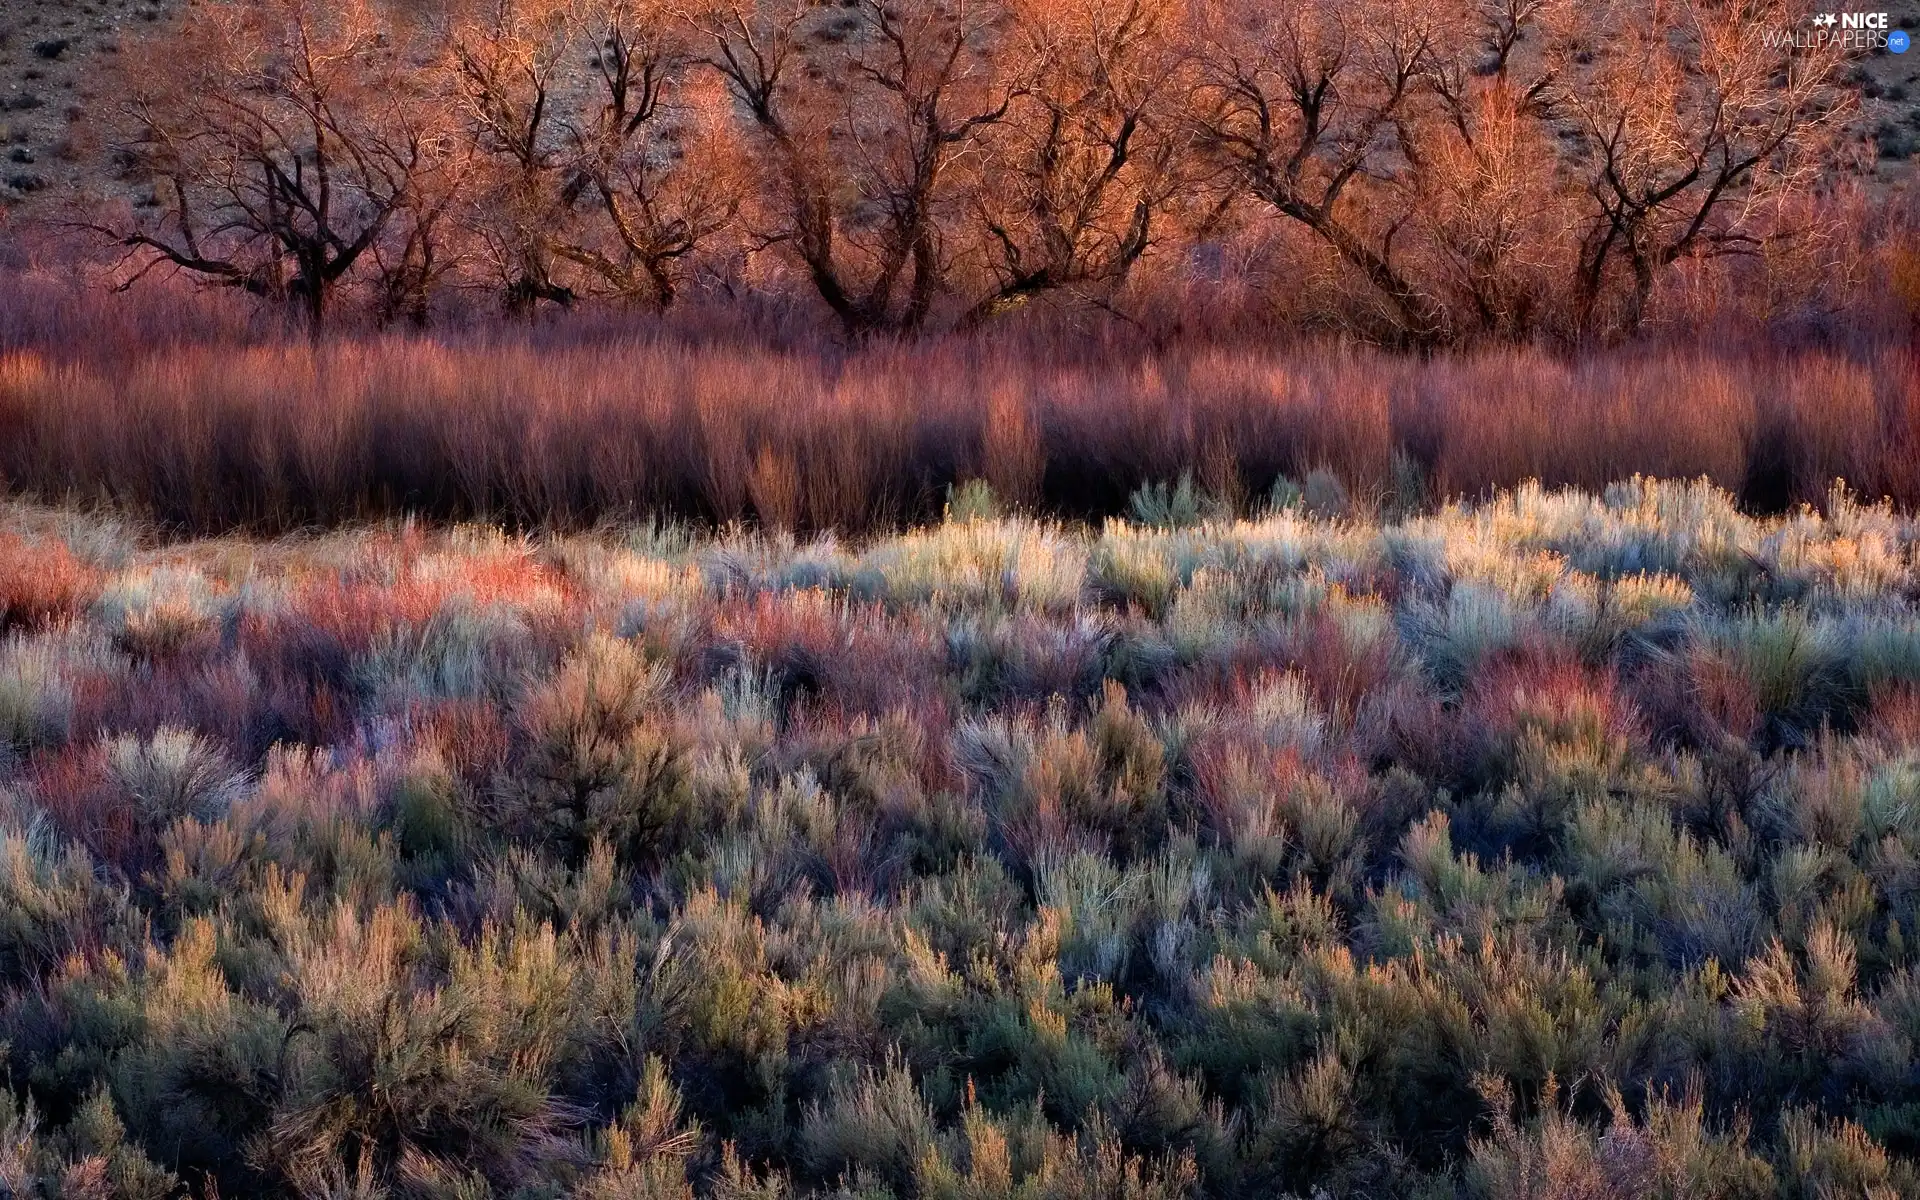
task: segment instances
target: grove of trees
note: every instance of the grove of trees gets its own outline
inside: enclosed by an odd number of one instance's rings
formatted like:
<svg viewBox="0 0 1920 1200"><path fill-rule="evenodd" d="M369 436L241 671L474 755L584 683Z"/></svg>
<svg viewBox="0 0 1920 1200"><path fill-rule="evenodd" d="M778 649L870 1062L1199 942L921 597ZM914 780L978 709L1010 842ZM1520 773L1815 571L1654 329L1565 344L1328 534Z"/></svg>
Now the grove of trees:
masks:
<svg viewBox="0 0 1920 1200"><path fill-rule="evenodd" d="M1818 278L1824 225L1849 177L1852 104L1836 51L1779 49L1763 35L1805 24L1789 0L1417 0L442 0L202 0L127 59L111 139L129 176L153 185L138 205L93 222L131 252L122 281L170 268L291 305L317 329L344 293L379 319L428 322L448 294L479 295L515 314L591 301L665 310L691 293L799 295L852 336L983 325L1039 298L1109 307L1147 272L1201 287L1237 247L1278 247L1293 288L1324 297L1321 314L1371 338L1414 347L1544 337L1600 341L1635 334L1653 317L1669 279L1759 266L1774 278Z"/></svg>

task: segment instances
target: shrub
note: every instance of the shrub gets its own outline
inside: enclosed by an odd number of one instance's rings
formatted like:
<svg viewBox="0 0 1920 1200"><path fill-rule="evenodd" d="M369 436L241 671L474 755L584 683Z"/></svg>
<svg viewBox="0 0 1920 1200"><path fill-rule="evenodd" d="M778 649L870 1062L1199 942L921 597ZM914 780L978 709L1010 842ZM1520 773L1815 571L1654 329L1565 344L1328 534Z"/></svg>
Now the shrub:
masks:
<svg viewBox="0 0 1920 1200"><path fill-rule="evenodd" d="M45 638L32 639L13 634L0 647L0 740L11 753L60 744L69 735L73 714L73 694L68 662L57 641Z"/></svg>
<svg viewBox="0 0 1920 1200"><path fill-rule="evenodd" d="M549 682L527 693L516 708L518 730L525 743L522 771L529 784L519 800L520 816L534 835L560 846L569 861L578 862L595 841L605 839L629 857L657 850L650 842L659 835L684 835L689 803L686 751L657 709L669 686L666 669L647 660L633 644L597 635L567 660Z"/></svg>
<svg viewBox="0 0 1920 1200"><path fill-rule="evenodd" d="M1701 631L1700 642L1747 685L1762 716L1772 719L1785 737L1802 737L1823 720L1837 716L1852 699L1845 690L1846 678L1843 662L1846 646L1840 631L1831 624L1815 620L1793 609L1779 613L1741 616Z"/></svg>
<svg viewBox="0 0 1920 1200"><path fill-rule="evenodd" d="M1601 1196L1629 1193L1666 1198L1697 1196L1723 1200L1759 1200L1776 1194L1773 1169L1747 1147L1744 1128L1720 1134L1705 1127L1701 1102L1692 1096L1675 1101L1665 1094L1651 1098L1644 1116L1636 1120L1617 1089L1607 1088L1603 1097L1611 1119L1604 1135L1584 1126L1570 1115L1553 1086L1542 1096L1541 1117L1524 1127L1513 1119L1514 1097L1504 1081L1487 1080L1482 1091L1494 1113L1491 1137L1474 1141L1469 1176L1477 1195L1493 1200Z"/></svg>
<svg viewBox="0 0 1920 1200"><path fill-rule="evenodd" d="M1805 1200L1841 1194L1857 1194L1870 1197L1898 1196L1912 1189L1917 1183L1911 1164L1892 1160L1859 1126L1847 1120L1825 1121L1806 1109L1793 1109L1782 1114L1780 1121L1784 1150L1781 1166L1781 1194Z"/></svg>
<svg viewBox="0 0 1920 1200"><path fill-rule="evenodd" d="M968 480L960 484L949 487L946 514L947 520L964 523L977 520L994 521L1003 517L1002 503L990 484L983 480Z"/></svg>
<svg viewBox="0 0 1920 1200"><path fill-rule="evenodd" d="M882 1070L867 1072L831 1090L825 1105L810 1110L801 1134L809 1166L822 1178L877 1179L903 1195L912 1192L916 1171L934 1146L936 1132L932 1113L902 1063L890 1061Z"/></svg>
<svg viewBox="0 0 1920 1200"><path fill-rule="evenodd" d="M164 659L204 644L214 636L221 616L221 605L204 574L172 568L164 568L114 579L99 598L103 624L117 647L137 661Z"/></svg>
<svg viewBox="0 0 1920 1200"><path fill-rule="evenodd" d="M72 844L62 845L47 824L38 821L22 829L0 826L0 980L8 987L18 987L52 969L71 954L97 949L131 949L130 912L121 893L101 879L87 853Z"/></svg>
<svg viewBox="0 0 1920 1200"><path fill-rule="evenodd" d="M1104 595L1120 603L1139 605L1150 618L1158 619L1166 614L1181 583L1176 566L1169 558L1166 545L1158 539L1134 536L1110 526L1094 550L1091 565L1093 585Z"/></svg>
<svg viewBox="0 0 1920 1200"><path fill-rule="evenodd" d="M1192 475L1188 473L1181 476L1177 484L1171 485L1165 482L1145 483L1130 496L1128 506L1130 516L1141 524L1160 529L1174 530L1199 525L1213 503L1196 491Z"/></svg>
<svg viewBox="0 0 1920 1200"><path fill-rule="evenodd" d="M100 588L98 576L74 556L65 544L47 539L32 543L12 533L0 533L0 592L0 636L16 629L34 629L79 615L92 603Z"/></svg>
<svg viewBox="0 0 1920 1200"><path fill-rule="evenodd" d="M127 734L103 744L104 769L110 785L124 794L139 821L155 831L185 816L205 821L218 820L243 793L246 784L216 747L189 731L165 727L146 739Z"/></svg>
<svg viewBox="0 0 1920 1200"><path fill-rule="evenodd" d="M622 1111L618 1119L591 1138L590 1149L599 1165L583 1178L572 1193L584 1200L692 1200L694 1193L688 1179L688 1161L700 1150L703 1134L698 1124L683 1120L681 1099L657 1056L645 1060L635 1100Z"/></svg>

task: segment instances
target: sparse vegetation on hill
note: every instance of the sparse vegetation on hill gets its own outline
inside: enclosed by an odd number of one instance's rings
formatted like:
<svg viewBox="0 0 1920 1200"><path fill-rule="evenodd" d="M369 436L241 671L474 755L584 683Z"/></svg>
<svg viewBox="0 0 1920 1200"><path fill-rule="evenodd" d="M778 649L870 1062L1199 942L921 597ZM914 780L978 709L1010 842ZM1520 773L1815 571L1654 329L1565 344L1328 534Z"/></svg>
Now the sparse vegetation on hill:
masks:
<svg viewBox="0 0 1920 1200"><path fill-rule="evenodd" d="M520 540L486 529L392 524L292 539L157 542L123 519L11 504L0 523L0 901L0 1181L11 1196L1139 1197L1875 1197L1916 1195L1920 805L1920 526L1836 489L1822 512L1755 521L1707 484L1622 483L1598 495L1535 489L1377 524L1313 515L1336 491L1315 478L1250 520L1188 482L1141 492L1134 520L1086 529L1002 515L989 488L962 489L947 522L867 541L699 534L667 524Z"/></svg>

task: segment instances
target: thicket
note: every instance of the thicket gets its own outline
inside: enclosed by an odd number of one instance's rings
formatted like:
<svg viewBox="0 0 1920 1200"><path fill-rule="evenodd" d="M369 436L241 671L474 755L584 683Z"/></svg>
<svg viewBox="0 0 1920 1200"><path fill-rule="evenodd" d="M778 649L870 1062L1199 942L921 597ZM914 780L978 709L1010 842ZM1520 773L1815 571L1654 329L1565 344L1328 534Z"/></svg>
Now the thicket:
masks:
<svg viewBox="0 0 1920 1200"><path fill-rule="evenodd" d="M22 301L0 317L0 487L55 503L109 504L177 531L279 530L404 515L550 529L666 517L715 528L746 521L770 530L866 532L938 519L951 489L979 479L1025 510L1082 520L1127 514L1134 490L1189 475L1199 490L1244 507L1286 478L1305 486L1316 509L1350 500L1368 510L1487 495L1530 479L1593 490L1634 474L1710 479L1755 513L1823 503L1831 479L1844 476L1862 495L1920 506L1920 370L1905 345L1775 346L1743 338L1638 346L1566 359L1533 348L1413 358L1329 343L1286 346L1175 344L1159 350L1102 338L992 335L845 348L809 336L706 339L696 326L625 327L586 337L564 331L334 339L319 345L207 323L168 337L160 309L107 305L41 281L0 279L0 296Z"/></svg>
<svg viewBox="0 0 1920 1200"><path fill-rule="evenodd" d="M1349 516L1352 499L1326 476L1286 480L1252 510L1181 479L1140 490L1128 519L1089 529L1005 515L988 487L957 490L947 522L864 541L629 526L534 538L400 523L288 539L163 542L115 515L9 505L0 527L0 1185L14 1196L1013 1197L1346 1196L1887 1198L1920 1194L1920 971L1912 935L1920 918L1920 524L1836 489L1821 510L1754 520L1708 484L1622 483L1596 495L1525 488L1476 506Z"/></svg>

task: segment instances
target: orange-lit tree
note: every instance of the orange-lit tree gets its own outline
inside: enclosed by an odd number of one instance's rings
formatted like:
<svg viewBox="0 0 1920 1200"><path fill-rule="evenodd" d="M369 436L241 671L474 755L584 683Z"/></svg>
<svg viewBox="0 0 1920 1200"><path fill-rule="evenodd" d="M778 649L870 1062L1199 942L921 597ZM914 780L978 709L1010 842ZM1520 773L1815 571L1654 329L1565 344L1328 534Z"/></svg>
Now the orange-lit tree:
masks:
<svg viewBox="0 0 1920 1200"><path fill-rule="evenodd" d="M982 238L991 281L963 318L973 323L1057 289L1104 288L1121 282L1162 233L1195 179L1184 107L1189 83L1178 38L1178 4L1171 0L1024 0L1015 7L1008 53L1031 67L1007 120L997 123L987 138L988 175L975 194L973 215Z"/></svg>
<svg viewBox="0 0 1920 1200"><path fill-rule="evenodd" d="M1757 252L1773 234L1768 217L1782 197L1814 191L1831 178L1845 106L1832 50L1797 52L1768 45L1764 33L1794 28L1799 8L1783 1L1665 0L1582 10L1548 0L1465 0L1410 6L1318 0L1278 7L1246 0L1212 0L1194 8L1195 130L1229 184L1325 247L1381 301L1386 337L1429 346L1475 337L1526 337L1545 330L1576 338L1620 336L1640 329L1664 273L1683 260Z"/></svg>
<svg viewBox="0 0 1920 1200"><path fill-rule="evenodd" d="M489 0L474 10L453 10L444 33L469 135L482 154L467 209L512 308L522 311L543 300L569 304L583 288L656 307L666 307L676 297L685 260L734 221L750 188L729 153L727 130L713 109L723 99L707 77L693 73L686 24L649 0ZM562 278L559 263L582 269Z"/></svg>
<svg viewBox="0 0 1920 1200"><path fill-rule="evenodd" d="M837 8L786 0L715 0L680 10L694 28L706 62L720 75L750 127L756 167L765 181L770 217L756 235L792 256L845 330L856 335L917 329L926 324L947 284L957 247L953 233L968 208L966 178L979 170L988 130L1008 119L1016 96L1026 90L1030 72L1000 47L1009 8L996 0L857 0Z"/></svg>
<svg viewBox="0 0 1920 1200"><path fill-rule="evenodd" d="M617 295L663 308L675 300L688 261L704 246L734 227L755 185L724 111L731 102L716 78L695 70L688 27L656 0L599 0L588 15L596 40L594 92L581 121L571 129L572 147L566 194L584 193L598 216L597 235L556 243L555 253L586 269Z"/></svg>
<svg viewBox="0 0 1920 1200"><path fill-rule="evenodd" d="M450 141L408 65L409 48L365 0L272 0L246 4L216 0L189 8L172 34L150 44L130 72L125 111L132 124L123 148L155 177L158 203L150 220L110 231L142 261L134 277L160 266L192 272L217 284L295 303L314 329L324 324L333 292L365 262L381 238L398 235L416 267L424 256L422 227L402 228L423 214L413 207L420 181L449 153Z"/></svg>
<svg viewBox="0 0 1920 1200"><path fill-rule="evenodd" d="M1738 3L1728 0L1644 0L1639 3L1608 3L1587 15L1591 27L1608 30L1608 53L1581 72L1586 46L1564 42L1552 51L1558 69L1568 80L1555 108L1578 132L1581 156L1575 160L1586 198L1576 298L1583 324L1634 332L1643 323L1660 274L1683 258L1755 254L1770 235L1763 218L1782 196L1818 189L1827 179L1851 96L1836 85L1841 56L1835 47L1791 51L1767 45L1761 31L1792 28L1803 19L1802 6L1780 0Z"/></svg>
<svg viewBox="0 0 1920 1200"><path fill-rule="evenodd" d="M1195 45L1202 79L1195 93L1194 120L1200 137L1222 163L1230 182L1323 242L1371 285L1390 307L1401 336L1416 342L1444 341L1454 334L1454 317L1430 283L1396 252L1396 238L1412 216L1405 185L1411 163L1401 144L1439 116L1429 79L1455 28L1438 11L1365 0L1358 4L1323 0L1280 6L1249 0L1215 0L1195 7Z"/></svg>
<svg viewBox="0 0 1920 1200"><path fill-rule="evenodd" d="M553 278L551 246L564 213L555 181L564 166L564 114L560 111L569 57L581 52L582 26L577 5L567 0L478 0L448 7L440 36L448 52L445 60L466 137L478 153L465 187L464 214L510 310L525 311L542 300L571 304L574 293Z"/></svg>

